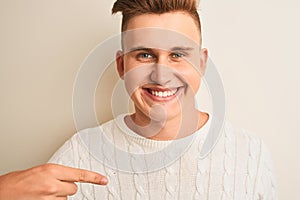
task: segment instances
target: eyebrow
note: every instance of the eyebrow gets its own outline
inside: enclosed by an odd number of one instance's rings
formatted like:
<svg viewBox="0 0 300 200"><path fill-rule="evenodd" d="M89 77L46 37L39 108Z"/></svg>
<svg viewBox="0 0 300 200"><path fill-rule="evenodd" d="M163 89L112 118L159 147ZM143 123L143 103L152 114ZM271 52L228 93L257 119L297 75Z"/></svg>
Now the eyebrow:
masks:
<svg viewBox="0 0 300 200"><path fill-rule="evenodd" d="M176 46L174 47L173 47L169 50L172 51L191 51L195 49L191 47L180 46ZM129 50L129 52L138 51L151 51L156 48L150 48L142 46L136 46L138 47L134 47ZM161 49L164 50L166 49Z"/></svg>
<svg viewBox="0 0 300 200"><path fill-rule="evenodd" d="M175 47L171 48L171 51L192 51L195 49L191 47L179 46L177 47Z"/></svg>
<svg viewBox="0 0 300 200"><path fill-rule="evenodd" d="M141 46L137 46L139 47L134 47L129 50L129 52L138 51L148 51L152 49L153 48L148 48Z"/></svg>

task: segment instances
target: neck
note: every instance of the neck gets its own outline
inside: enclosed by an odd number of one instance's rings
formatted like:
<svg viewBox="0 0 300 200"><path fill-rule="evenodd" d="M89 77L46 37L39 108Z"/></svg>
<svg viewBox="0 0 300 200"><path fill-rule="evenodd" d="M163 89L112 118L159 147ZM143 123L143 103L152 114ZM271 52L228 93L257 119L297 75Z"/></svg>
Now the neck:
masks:
<svg viewBox="0 0 300 200"><path fill-rule="evenodd" d="M137 112L125 118L125 122L129 128L138 134L149 139L158 140L172 140L182 138L188 136L192 134L203 126L207 122L208 118L208 114L199 111L194 108L192 111L181 113L172 118L168 119L164 121L156 120L151 119L149 116L142 115L140 116Z"/></svg>

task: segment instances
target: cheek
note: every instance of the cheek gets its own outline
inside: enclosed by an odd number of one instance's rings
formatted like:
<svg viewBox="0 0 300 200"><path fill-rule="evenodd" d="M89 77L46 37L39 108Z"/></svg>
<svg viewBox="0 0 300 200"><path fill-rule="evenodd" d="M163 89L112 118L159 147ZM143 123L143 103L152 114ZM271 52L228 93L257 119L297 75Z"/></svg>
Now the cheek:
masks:
<svg viewBox="0 0 300 200"><path fill-rule="evenodd" d="M130 98L131 96L131 99L135 106L136 106L140 109L142 109L142 108L144 104L143 104L141 91L136 90L131 94Z"/></svg>
<svg viewBox="0 0 300 200"><path fill-rule="evenodd" d="M185 70L181 73L184 79L189 86L193 91L193 93L197 93L198 90L200 86L201 82L201 77L199 71L192 67L189 67L189 70Z"/></svg>
<svg viewBox="0 0 300 200"><path fill-rule="evenodd" d="M189 84L192 89L194 94L196 94L199 89L201 81L201 80L200 76L194 76L191 80Z"/></svg>
<svg viewBox="0 0 300 200"><path fill-rule="evenodd" d="M131 64L129 61L127 64L126 62L125 68L124 81L127 92L129 95L130 96L134 95L132 94L143 92L139 90L141 86L150 82L150 75L152 71L152 70L151 66L145 65L143 66Z"/></svg>

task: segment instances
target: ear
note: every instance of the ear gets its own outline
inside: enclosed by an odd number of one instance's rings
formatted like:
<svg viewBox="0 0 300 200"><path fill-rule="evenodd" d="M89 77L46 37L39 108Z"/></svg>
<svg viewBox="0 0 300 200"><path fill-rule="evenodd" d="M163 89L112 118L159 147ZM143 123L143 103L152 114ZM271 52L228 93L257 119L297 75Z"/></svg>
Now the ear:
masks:
<svg viewBox="0 0 300 200"><path fill-rule="evenodd" d="M124 56L122 51L120 49L118 52L117 50L116 56L116 60L117 70L120 78L123 79L124 79Z"/></svg>
<svg viewBox="0 0 300 200"><path fill-rule="evenodd" d="M206 69L208 57L208 50L206 48L202 48L200 52L200 68L201 76L204 76Z"/></svg>

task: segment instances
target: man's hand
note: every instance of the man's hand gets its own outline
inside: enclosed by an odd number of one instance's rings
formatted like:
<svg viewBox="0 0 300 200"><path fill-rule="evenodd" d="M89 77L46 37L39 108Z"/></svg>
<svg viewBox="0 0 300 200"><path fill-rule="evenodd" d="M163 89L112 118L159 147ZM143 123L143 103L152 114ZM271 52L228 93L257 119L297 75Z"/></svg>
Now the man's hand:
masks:
<svg viewBox="0 0 300 200"><path fill-rule="evenodd" d="M47 164L28 169L23 171L19 171L13 172L0 176L0 200L20 200L18 199L27 200L41 199L58 200L67 199L67 196L75 194L77 191L77 187L75 182L80 182L96 184L101 185L106 185L108 181L107 178L100 174L93 172L85 170L73 168L55 164Z"/></svg>

